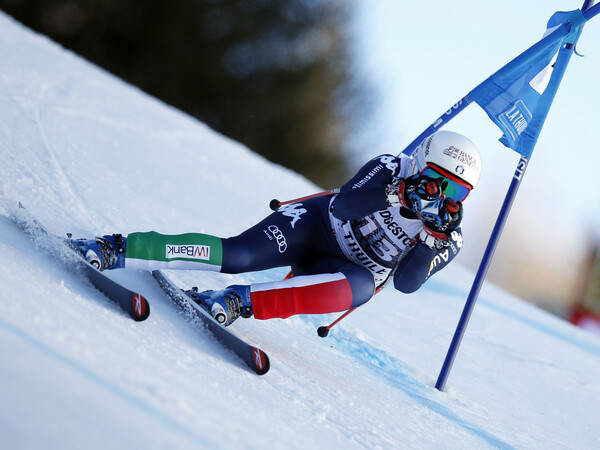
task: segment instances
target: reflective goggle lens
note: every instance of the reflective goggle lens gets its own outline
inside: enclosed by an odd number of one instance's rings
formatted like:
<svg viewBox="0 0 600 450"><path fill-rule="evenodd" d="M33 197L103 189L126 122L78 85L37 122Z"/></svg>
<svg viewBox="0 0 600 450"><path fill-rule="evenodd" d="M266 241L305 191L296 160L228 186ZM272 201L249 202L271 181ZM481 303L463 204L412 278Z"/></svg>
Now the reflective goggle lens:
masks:
<svg viewBox="0 0 600 450"><path fill-rule="evenodd" d="M427 166L420 174L433 178L438 178L443 177L447 182L447 186L443 189L443 193L446 197L458 202L458 201L462 202L468 195L471 190L471 186L457 177L438 167Z"/></svg>

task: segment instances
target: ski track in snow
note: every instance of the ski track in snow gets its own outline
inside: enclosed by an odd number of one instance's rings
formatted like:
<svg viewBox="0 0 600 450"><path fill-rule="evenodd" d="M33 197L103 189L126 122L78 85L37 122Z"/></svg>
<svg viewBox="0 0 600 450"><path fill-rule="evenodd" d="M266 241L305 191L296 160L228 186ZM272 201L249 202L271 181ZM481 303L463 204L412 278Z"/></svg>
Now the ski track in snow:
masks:
<svg viewBox="0 0 600 450"><path fill-rule="evenodd" d="M390 356L383 350L377 348L360 339L354 334L339 328L325 337L335 342L340 350L359 361L363 366L372 371L379 377L385 380L391 385L433 412L453 422L470 433L494 447L507 449L513 447L500 439L488 433L484 430L462 418L449 408L430 398L438 392L433 390L408 374L400 361ZM322 319L317 318L305 317L306 321L317 327L322 324Z"/></svg>
<svg viewBox="0 0 600 450"><path fill-rule="evenodd" d="M57 183L61 187L59 191L63 201L65 205L74 200L80 205L81 210L85 210L84 203L81 197L77 192L73 183L61 164L57 155L50 142L42 124L41 111L43 99L50 88L45 84L40 90L35 107L35 120L37 129L40 134L44 147L50 160L51 167L54 169L53 173L57 179Z"/></svg>
<svg viewBox="0 0 600 450"><path fill-rule="evenodd" d="M90 381L109 394L114 395L122 399L144 414L163 423L177 432L181 433L204 446L215 448L218 447L216 441L210 440L204 435L200 435L182 424L178 421L173 419L134 394L103 377L94 371L87 368L73 359L71 359L45 345L39 340L20 329L4 321L0 317L0 327L8 333L49 357L58 363L70 369L79 375Z"/></svg>

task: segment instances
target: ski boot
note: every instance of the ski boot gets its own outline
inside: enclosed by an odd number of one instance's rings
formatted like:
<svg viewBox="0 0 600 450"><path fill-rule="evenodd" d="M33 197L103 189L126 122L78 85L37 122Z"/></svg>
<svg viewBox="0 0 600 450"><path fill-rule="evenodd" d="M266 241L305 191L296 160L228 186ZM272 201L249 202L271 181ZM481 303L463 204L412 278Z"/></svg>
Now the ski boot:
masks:
<svg viewBox="0 0 600 450"><path fill-rule="evenodd" d="M245 318L249 318L253 315L250 294L250 287L242 285L232 285L221 291L207 291L199 292L197 287L183 292L204 309L211 314L216 321L225 326L227 326L234 322L240 315Z"/></svg>
<svg viewBox="0 0 600 450"><path fill-rule="evenodd" d="M119 234L107 235L93 239L71 239L70 243L73 248L80 252L89 263L100 271L108 269L123 268L125 265L125 257L126 239Z"/></svg>

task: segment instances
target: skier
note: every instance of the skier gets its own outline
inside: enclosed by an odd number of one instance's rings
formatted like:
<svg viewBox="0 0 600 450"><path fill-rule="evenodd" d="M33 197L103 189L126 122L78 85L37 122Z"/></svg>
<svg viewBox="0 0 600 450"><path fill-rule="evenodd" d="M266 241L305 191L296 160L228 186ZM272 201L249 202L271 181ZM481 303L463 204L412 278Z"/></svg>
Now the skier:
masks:
<svg viewBox="0 0 600 450"><path fill-rule="evenodd" d="M460 225L463 214L462 203L480 179L481 155L472 142L461 134L440 130L423 141L411 156L380 155L368 162L336 195L319 197L281 207L259 223L235 237L225 238L196 233L177 235L165 235L154 232L135 232L126 237L116 234L90 239L79 239L71 241L87 259L101 270L121 268L144 269L187 269L210 270L233 274L291 265L293 277L280 281L230 286L223 290L202 292L185 291L226 327L240 316L260 319L283 318L298 314L322 314L347 310L367 302L388 278L392 278L396 289L404 293L414 292L432 275L443 268L456 256L462 245Z"/></svg>

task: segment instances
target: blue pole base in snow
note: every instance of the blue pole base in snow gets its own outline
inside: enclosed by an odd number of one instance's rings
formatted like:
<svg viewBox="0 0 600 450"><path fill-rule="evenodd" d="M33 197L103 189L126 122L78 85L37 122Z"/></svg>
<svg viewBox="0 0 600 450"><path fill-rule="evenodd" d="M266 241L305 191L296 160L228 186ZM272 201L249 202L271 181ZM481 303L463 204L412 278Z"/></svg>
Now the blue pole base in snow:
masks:
<svg viewBox="0 0 600 450"><path fill-rule="evenodd" d="M443 391L448 377L464 334L476 301L482 286L503 228L506 222L510 210L515 198L523 176L529 161L527 157L521 156L511 183L489 241L461 316L437 381L435 386L439 391Z"/></svg>

